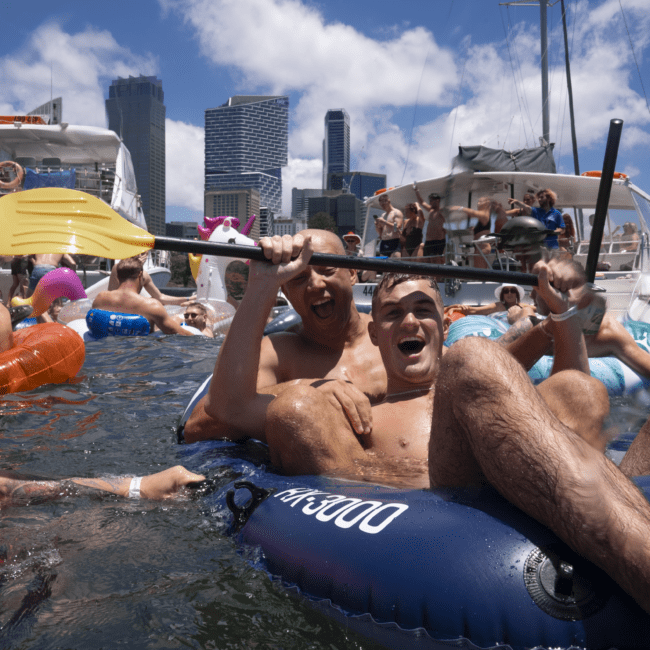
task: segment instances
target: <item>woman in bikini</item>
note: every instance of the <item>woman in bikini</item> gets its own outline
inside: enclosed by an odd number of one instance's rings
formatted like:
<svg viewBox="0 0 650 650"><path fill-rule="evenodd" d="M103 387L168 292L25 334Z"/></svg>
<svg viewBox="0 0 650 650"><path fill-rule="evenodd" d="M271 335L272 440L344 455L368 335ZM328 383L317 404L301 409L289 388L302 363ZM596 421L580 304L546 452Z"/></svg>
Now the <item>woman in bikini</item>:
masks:
<svg viewBox="0 0 650 650"><path fill-rule="evenodd" d="M422 242L423 234L423 228L425 220L424 213L417 203L409 203L404 209L404 222L400 237L402 257L422 257L423 253L423 246Z"/></svg>

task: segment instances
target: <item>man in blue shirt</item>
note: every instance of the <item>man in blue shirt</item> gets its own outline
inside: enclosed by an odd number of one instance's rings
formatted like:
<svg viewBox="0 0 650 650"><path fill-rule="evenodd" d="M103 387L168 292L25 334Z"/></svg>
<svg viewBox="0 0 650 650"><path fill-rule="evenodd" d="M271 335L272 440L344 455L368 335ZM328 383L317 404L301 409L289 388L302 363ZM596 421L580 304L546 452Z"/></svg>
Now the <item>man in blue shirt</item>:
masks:
<svg viewBox="0 0 650 650"><path fill-rule="evenodd" d="M537 192L536 196L539 206L531 208L527 206L531 215L544 224L547 230L551 230L555 233L547 236L544 243L547 248L552 249L559 249L558 235L564 233L565 229L565 224L561 212L554 207L557 197L556 193L549 189L545 189Z"/></svg>

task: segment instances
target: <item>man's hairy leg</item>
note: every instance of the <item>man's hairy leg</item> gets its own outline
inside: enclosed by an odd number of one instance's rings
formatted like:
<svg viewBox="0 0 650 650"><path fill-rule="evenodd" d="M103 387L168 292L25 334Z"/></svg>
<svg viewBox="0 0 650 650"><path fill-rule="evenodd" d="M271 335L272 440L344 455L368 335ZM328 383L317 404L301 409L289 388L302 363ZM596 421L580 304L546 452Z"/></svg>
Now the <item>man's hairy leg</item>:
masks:
<svg viewBox="0 0 650 650"><path fill-rule="evenodd" d="M650 417L643 426L631 444L620 465L619 468L626 476L638 476L650 474Z"/></svg>
<svg viewBox="0 0 650 650"><path fill-rule="evenodd" d="M483 339L469 338L456 343L444 357L435 396L433 430L437 425L435 409L440 399L453 401L443 420L448 432L462 439L471 456L461 467L467 468L474 462L487 480L512 503L547 526L576 551L602 568L646 610L650 612L650 506L642 494L616 466L555 417L518 363L499 346ZM431 464L434 440L433 434L430 462L432 484L442 485L445 477L438 466Z"/></svg>
<svg viewBox="0 0 650 650"><path fill-rule="evenodd" d="M272 463L280 467L284 472L291 475L329 473L338 469L349 468L357 461L366 460L366 455L340 406L336 407L319 391L311 387L298 385L286 390L273 401L267 412L266 437Z"/></svg>

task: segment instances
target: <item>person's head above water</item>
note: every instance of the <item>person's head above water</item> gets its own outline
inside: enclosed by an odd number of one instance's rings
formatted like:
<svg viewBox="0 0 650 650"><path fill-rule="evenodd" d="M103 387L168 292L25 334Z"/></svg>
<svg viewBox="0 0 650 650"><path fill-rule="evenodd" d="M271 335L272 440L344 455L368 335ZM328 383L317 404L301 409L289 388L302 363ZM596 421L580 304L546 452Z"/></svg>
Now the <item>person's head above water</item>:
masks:
<svg viewBox="0 0 650 650"><path fill-rule="evenodd" d="M296 276L282 286L283 291L296 311L302 317L303 329L328 339L337 337L349 323L352 314L357 314L353 299L353 286L357 280L357 272L353 269L346 269L324 266L314 266L310 265ZM313 252L337 255L345 255L342 241L335 233L317 229L309 229L298 233L304 236L311 236Z"/></svg>
<svg viewBox="0 0 650 650"><path fill-rule="evenodd" d="M372 321L368 326L371 341L379 348L388 377L389 390L420 384L430 386L435 379L448 326L444 318L444 305L436 281L431 277L400 274L385 274L374 293L372 303Z"/></svg>
<svg viewBox="0 0 650 650"><path fill-rule="evenodd" d="M128 280L136 280L143 272L143 265L141 260L137 256L121 260L117 265L117 277L120 284Z"/></svg>
<svg viewBox="0 0 650 650"><path fill-rule="evenodd" d="M207 325L207 310L205 306L198 302L192 302L185 306L184 319L187 324L197 328L201 331L205 329Z"/></svg>

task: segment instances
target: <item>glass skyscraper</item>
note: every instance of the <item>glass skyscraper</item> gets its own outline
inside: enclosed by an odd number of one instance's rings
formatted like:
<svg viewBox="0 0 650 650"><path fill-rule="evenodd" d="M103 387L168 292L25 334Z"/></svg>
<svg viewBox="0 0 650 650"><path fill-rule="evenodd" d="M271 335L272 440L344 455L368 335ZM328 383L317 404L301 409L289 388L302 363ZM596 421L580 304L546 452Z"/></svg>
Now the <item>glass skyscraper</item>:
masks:
<svg viewBox="0 0 650 650"><path fill-rule="evenodd" d="M274 214L280 214L282 205L282 190L281 167L288 165L288 111L289 101L287 96L233 96L222 106L205 110L205 192L252 188L259 192L261 207L266 207Z"/></svg>
<svg viewBox="0 0 650 650"><path fill-rule="evenodd" d="M165 121L166 111L161 80L154 76L129 77L128 79L119 78L113 81L109 89L109 97L105 102L109 128L119 135L131 154L139 193L142 199L143 210L149 231L155 235L164 235L166 214L165 195Z"/></svg>
<svg viewBox="0 0 650 650"><path fill-rule="evenodd" d="M350 168L350 121L348 113L343 109L330 109L325 115L325 137L323 141L323 189L334 189L329 185L330 174L348 172Z"/></svg>

